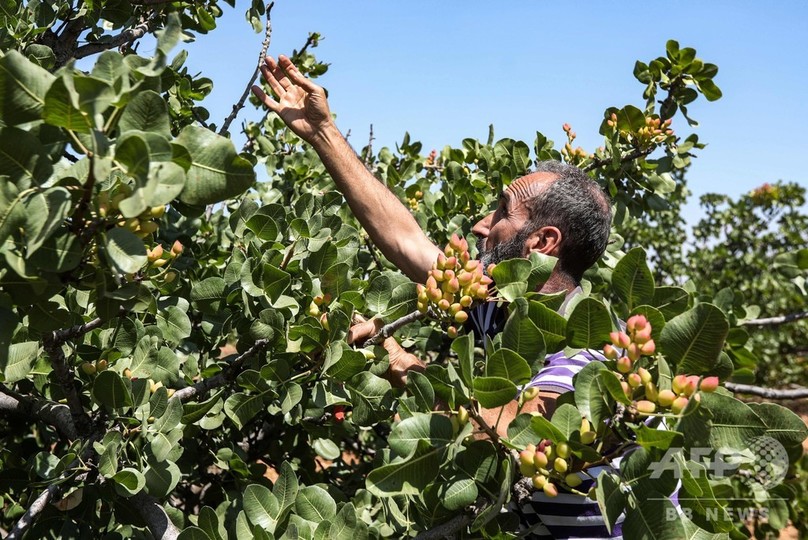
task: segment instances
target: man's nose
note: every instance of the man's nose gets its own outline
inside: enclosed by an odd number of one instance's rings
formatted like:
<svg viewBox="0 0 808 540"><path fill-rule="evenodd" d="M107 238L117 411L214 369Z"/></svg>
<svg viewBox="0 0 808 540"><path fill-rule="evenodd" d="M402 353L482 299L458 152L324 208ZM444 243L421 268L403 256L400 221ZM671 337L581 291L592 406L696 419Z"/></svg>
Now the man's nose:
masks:
<svg viewBox="0 0 808 540"><path fill-rule="evenodd" d="M472 228L472 232L479 237L484 238L488 237L490 230L490 228L494 213L492 212L476 223Z"/></svg>

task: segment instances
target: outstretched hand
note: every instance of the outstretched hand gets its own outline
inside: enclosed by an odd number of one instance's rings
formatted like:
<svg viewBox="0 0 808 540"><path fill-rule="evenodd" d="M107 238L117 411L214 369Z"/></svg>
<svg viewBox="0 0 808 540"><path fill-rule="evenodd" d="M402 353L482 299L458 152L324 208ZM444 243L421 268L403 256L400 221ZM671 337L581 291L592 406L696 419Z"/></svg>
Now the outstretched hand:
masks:
<svg viewBox="0 0 808 540"><path fill-rule="evenodd" d="M402 348L395 338L391 337L385 339L382 344L388 353L389 366L386 378L396 387L405 387L408 372L412 370L421 372L425 370L426 364L413 354ZM347 336L347 340L349 344L356 342L361 343L379 332L384 324L382 320L378 319L365 320L357 316L355 323L350 329Z"/></svg>
<svg viewBox="0 0 808 540"><path fill-rule="evenodd" d="M277 98L275 99L268 95L257 85L252 87L252 93L272 111L278 114L285 123L299 136L310 143L332 122L331 116L324 89L305 77L286 56L280 55L277 62L271 57L266 57L264 63L260 68L263 76Z"/></svg>

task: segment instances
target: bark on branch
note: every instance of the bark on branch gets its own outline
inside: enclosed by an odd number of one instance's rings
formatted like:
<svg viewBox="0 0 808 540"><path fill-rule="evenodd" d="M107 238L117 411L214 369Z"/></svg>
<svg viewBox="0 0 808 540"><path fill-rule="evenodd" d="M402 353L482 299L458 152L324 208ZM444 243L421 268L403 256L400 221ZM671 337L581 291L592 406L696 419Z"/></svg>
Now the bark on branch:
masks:
<svg viewBox="0 0 808 540"><path fill-rule="evenodd" d="M70 411L67 406L47 400L38 400L21 396L16 396L0 391L0 411L7 412L21 416L33 416L54 427L69 440L74 440L79 437Z"/></svg>
<svg viewBox="0 0 808 540"><path fill-rule="evenodd" d="M151 18L134 27L130 28L107 40L100 42L88 43L77 48L72 56L78 59L112 49L127 45L153 31L156 20Z"/></svg>
<svg viewBox="0 0 808 540"><path fill-rule="evenodd" d="M51 500L58 499L64 488L65 484L59 484L50 486L39 495L30 505L22 517L16 523L14 527L6 537L6 540L15 540L22 539L27 529L31 527L37 518L45 509Z"/></svg>
<svg viewBox="0 0 808 540"><path fill-rule="evenodd" d="M154 538L159 538L163 540L176 540L180 532L170 519L165 510L155 498L142 491L128 499L129 501L140 514L142 516Z"/></svg>
<svg viewBox="0 0 808 540"><path fill-rule="evenodd" d="M411 323L423 318L427 315L418 311L414 311L382 327L378 333L366 341L363 345L363 347L368 347L379 343L391 336L399 329Z"/></svg>
<svg viewBox="0 0 808 540"><path fill-rule="evenodd" d="M776 326L808 318L808 311L804 311L775 317L756 319L754 319L742 322L740 325L745 326Z"/></svg>
<svg viewBox="0 0 808 540"><path fill-rule="evenodd" d="M264 339L258 341L250 348L234 360L219 373L212 377L203 380L191 386L179 390L174 393L171 399L178 399L183 402L188 401L196 397L204 394L211 390L225 385L232 381L241 372L244 362L249 358L261 352L268 344L268 340Z"/></svg>
<svg viewBox="0 0 808 540"><path fill-rule="evenodd" d="M265 36L259 56L257 64L252 75L249 80L243 93L238 101L232 106L232 110L230 114L224 121L218 133L223 136L227 133L231 124L236 118L241 109L242 109L249 95L254 82L258 76L259 70L266 56L271 39L272 29L270 14L275 2L271 2L266 7L266 23Z"/></svg>
<svg viewBox="0 0 808 540"><path fill-rule="evenodd" d="M472 522L474 516L470 515L464 513L456 516L448 521L442 524L416 535L415 540L437 540L445 538L456 538L459 532Z"/></svg>
<svg viewBox="0 0 808 540"><path fill-rule="evenodd" d="M636 149L620 157L620 163L625 163L650 154L656 149L656 146L645 149ZM591 163L582 169L585 173L599 168L612 162L612 159L596 159Z"/></svg>
<svg viewBox="0 0 808 540"><path fill-rule="evenodd" d="M753 385L740 384L728 382L724 386L729 390L736 393L752 395L775 400L799 399L808 397L808 388L780 389L776 389L761 387Z"/></svg>

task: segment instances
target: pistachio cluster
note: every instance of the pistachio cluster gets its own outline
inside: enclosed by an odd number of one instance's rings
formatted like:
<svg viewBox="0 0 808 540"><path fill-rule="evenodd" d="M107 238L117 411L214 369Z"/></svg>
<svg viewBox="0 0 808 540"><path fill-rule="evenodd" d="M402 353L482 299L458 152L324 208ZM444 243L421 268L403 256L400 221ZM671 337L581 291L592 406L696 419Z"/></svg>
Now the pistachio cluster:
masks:
<svg viewBox="0 0 808 540"><path fill-rule="evenodd" d="M628 398L646 398L633 401L632 406L640 416L657 413L659 409L669 410L677 415L682 413L691 397L697 400L701 399L695 391L712 392L718 387L719 381L718 377L701 378L695 375L678 375L673 380L672 389L659 390L654 382L651 373L645 368L638 365L641 357L651 357L656 351L655 341L651 338L652 326L644 315L634 315L628 319L625 332L610 332L611 344L604 345L604 355L611 360L616 360L616 368L623 378L621 385Z"/></svg>
<svg viewBox="0 0 808 540"><path fill-rule="evenodd" d="M184 247L179 240L175 240L170 250L171 251L166 251L161 244L158 244L154 247L150 249L147 248L147 259L150 266L157 268L161 267L171 262L183 252Z"/></svg>
<svg viewBox="0 0 808 540"><path fill-rule="evenodd" d="M561 151L562 156L564 156L565 160L569 162L576 160L582 160L591 157L589 153L579 146L575 148L571 147L573 142L577 136L569 124L565 123L563 129L567 136L568 140L567 142Z"/></svg>
<svg viewBox="0 0 808 540"><path fill-rule="evenodd" d="M645 117L645 125L632 134L640 147L647 147L654 143L661 143L673 135L674 131L670 128L672 119L662 120L658 117ZM607 127L616 128L618 121L616 113L611 113L610 117L606 121Z"/></svg>
<svg viewBox="0 0 808 540"><path fill-rule="evenodd" d="M145 238L149 235L155 233L159 228L158 224L155 220L161 218L164 214L166 209L165 206L157 206L148 208L137 217L125 218L120 215L119 206L120 202L132 195L132 191L131 187L125 184L120 184L112 191L104 191L99 194L97 204L98 204L97 211L99 217L106 218L116 218L116 224L121 227L128 229L141 239Z"/></svg>
<svg viewBox="0 0 808 540"><path fill-rule="evenodd" d="M321 324L326 331L330 331L330 326L328 320L328 314L321 311L320 307L326 308L331 303L332 297L331 293L326 293L323 295L319 295L315 296L309 306L308 313L310 316L318 318Z"/></svg>
<svg viewBox="0 0 808 540"><path fill-rule="evenodd" d="M489 287L492 283L491 278L484 274L480 261L470 259L467 241L454 233L443 252L439 255L428 274L425 285L418 284L418 309L422 314L430 311L442 320L450 324L447 331L450 337L456 337L458 332L454 324L464 324L468 318L467 310L475 300L485 300L488 296Z"/></svg>
<svg viewBox="0 0 808 540"><path fill-rule="evenodd" d="M561 484L573 490L581 485L583 481L579 475L571 470L577 465L583 465L582 460L576 458L572 453L570 446L567 442L561 442L554 444L549 440L541 440L538 445L529 444L519 455L519 467L522 475L531 479L534 488L541 489L548 497L554 497L558 495L558 485ZM592 445L596 439L596 435L587 419L583 417L580 430L582 444Z"/></svg>

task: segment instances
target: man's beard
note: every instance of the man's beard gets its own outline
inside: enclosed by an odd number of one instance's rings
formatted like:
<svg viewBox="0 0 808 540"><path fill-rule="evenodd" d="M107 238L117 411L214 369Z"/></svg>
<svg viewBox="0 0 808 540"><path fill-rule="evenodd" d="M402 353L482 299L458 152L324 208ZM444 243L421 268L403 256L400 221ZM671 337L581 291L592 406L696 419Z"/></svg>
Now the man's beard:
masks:
<svg viewBox="0 0 808 540"><path fill-rule="evenodd" d="M479 253L479 258L484 268L487 268L489 264L493 263L497 264L505 260L519 258L523 258L524 254L524 246L529 234L523 228L508 241L502 242L489 249L487 245L487 238L483 239L478 245Z"/></svg>

